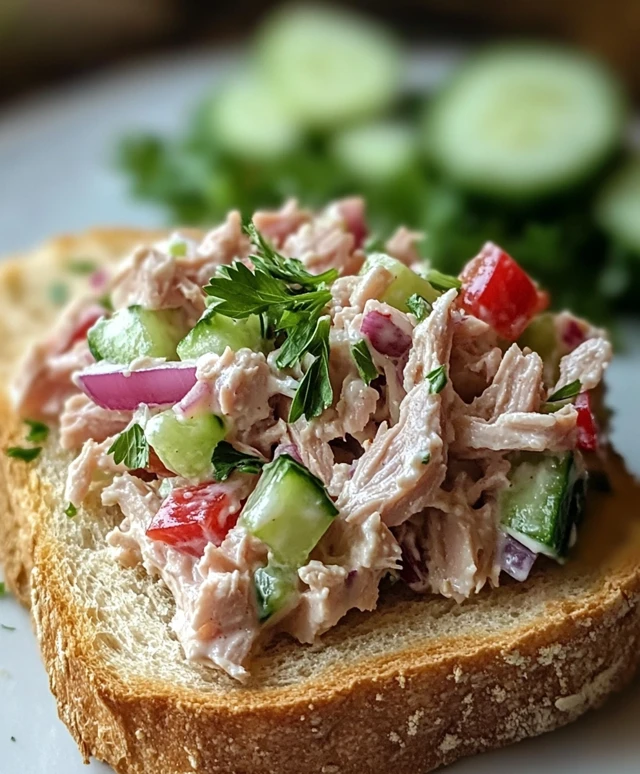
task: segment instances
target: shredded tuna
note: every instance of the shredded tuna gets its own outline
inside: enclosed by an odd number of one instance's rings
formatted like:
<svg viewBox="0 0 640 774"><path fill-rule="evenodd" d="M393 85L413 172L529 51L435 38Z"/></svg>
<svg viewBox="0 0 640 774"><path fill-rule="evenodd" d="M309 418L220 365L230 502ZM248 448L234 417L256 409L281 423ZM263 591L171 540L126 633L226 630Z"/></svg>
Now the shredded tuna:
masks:
<svg viewBox="0 0 640 774"><path fill-rule="evenodd" d="M592 338L581 344L569 354L563 357L560 362L560 376L557 383L551 392L555 391L576 380L580 380L582 391L592 390L601 382L605 371L612 357L612 348L610 342L603 338Z"/></svg>
<svg viewBox="0 0 640 774"><path fill-rule="evenodd" d="M303 224L310 221L312 216L312 212L300 208L296 199L289 199L279 210L257 211L253 217L253 223L260 233L269 240L276 248L280 248L289 236L299 230Z"/></svg>
<svg viewBox="0 0 640 774"><path fill-rule="evenodd" d="M417 246L424 238L424 234L421 232L412 231L401 225L386 243L385 248L387 253L407 266L411 266L422 262Z"/></svg>
<svg viewBox="0 0 640 774"><path fill-rule="evenodd" d="M117 465L112 456L107 453L114 439L108 438L99 443L91 439L85 443L80 453L69 466L67 476L64 495L64 500L77 506L81 504L88 494L99 472L110 478L119 473L123 473L126 468L122 465ZM99 484L104 485L108 482L103 475Z"/></svg>
<svg viewBox="0 0 640 774"><path fill-rule="evenodd" d="M100 407L83 394L71 396L66 402L60 420L60 443L63 449L78 449L87 441L92 439L98 443L123 431L132 419L132 412L118 411L110 411Z"/></svg>

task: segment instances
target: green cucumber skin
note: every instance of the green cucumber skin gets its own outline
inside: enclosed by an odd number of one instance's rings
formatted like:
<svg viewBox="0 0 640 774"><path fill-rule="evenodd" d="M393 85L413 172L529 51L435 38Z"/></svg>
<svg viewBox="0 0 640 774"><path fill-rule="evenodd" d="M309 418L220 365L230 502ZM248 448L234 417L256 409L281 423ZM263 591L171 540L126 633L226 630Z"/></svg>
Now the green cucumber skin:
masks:
<svg viewBox="0 0 640 774"><path fill-rule="evenodd" d="M297 568L279 566L271 562L265 567L257 569L254 578L256 593L259 620L263 622L290 605L291 601L297 594Z"/></svg>
<svg viewBox="0 0 640 774"><path fill-rule="evenodd" d="M382 253L374 253L369 255L359 274L364 275L372 268L378 265L384 267L393 275L394 279L379 300L405 313L410 311L406 302L412 295L418 294L432 304L441 294L425 279L396 259Z"/></svg>
<svg viewBox="0 0 640 774"><path fill-rule="evenodd" d="M620 146L628 113L628 100L614 75L595 59L558 47L529 44L499 46L485 51L464 64L426 107L423 124L425 148L434 165L455 185L473 194L505 202L527 204L569 191L597 174ZM558 160L545 166L531 162L527 167L526 157L530 150L525 147L518 160L518 151L509 157L511 151L507 141L502 157L491 158L488 151L474 158L466 153L466 148L477 147L484 142L482 134L500 136L479 123L490 115L494 122L496 117L477 108L480 101L471 86L481 89L491 80L487 73L506 73L515 101L531 86L523 75L528 69L534 79L541 68L550 93L542 96L552 102L558 88L574 88L572 96L580 102L581 114L575 116L576 132L571 132L563 125L565 148L556 141L559 131L547 144L547 159ZM598 137L579 138L584 150L574 141L582 125L597 127ZM454 132L462 124L463 113L467 126L475 128L475 135L470 130L464 140ZM485 89L489 97L496 98L498 89ZM497 150L490 141L485 144L493 155ZM510 105L510 100L502 98L501 108ZM547 72L553 62L554 72ZM539 114L544 118L544 104ZM487 164L477 162L481 156Z"/></svg>
<svg viewBox="0 0 640 774"><path fill-rule="evenodd" d="M222 355L228 346L234 351L244 348L248 348L254 351L262 351L264 343L261 335L260 318L254 315L242 320L235 320L215 313L215 310L208 310L190 332L177 344L177 353L181 360L191 360L210 353Z"/></svg>
<svg viewBox="0 0 640 774"><path fill-rule="evenodd" d="M167 468L178 475L188 479L198 480L209 475L212 470L211 458L215 447L226 435L226 428L223 420L215 414L203 413L189 419L179 418L171 408L152 417L146 424L145 435L147 441Z"/></svg>
<svg viewBox="0 0 640 774"><path fill-rule="evenodd" d="M277 562L287 566L303 566L311 552L333 521L338 511L321 483L305 468L284 453L264 467L259 483L247 501L239 522L252 534L264 542Z"/></svg>
<svg viewBox="0 0 640 774"><path fill-rule="evenodd" d="M502 525L509 534L525 543L537 544L538 551L554 559L563 559L568 553L572 527L578 522L583 509L584 477L580 475L577 453L567 452L561 455L539 454L524 454L519 461L514 462L510 475L511 485L502 492L499 501Z"/></svg>
<svg viewBox="0 0 640 774"><path fill-rule="evenodd" d="M144 356L172 360L177 360L176 346L184 334L184 322L182 313L178 310L148 310L136 305L116 311L113 316L100 318L88 331L87 338L89 348L96 361L103 360L118 364L128 364L138 357Z"/></svg>
<svg viewBox="0 0 640 774"><path fill-rule="evenodd" d="M596 218L603 229L614 239L617 244L630 251L635 256L640 256L640 156L637 156L615 173L606 183L596 202L595 210Z"/></svg>

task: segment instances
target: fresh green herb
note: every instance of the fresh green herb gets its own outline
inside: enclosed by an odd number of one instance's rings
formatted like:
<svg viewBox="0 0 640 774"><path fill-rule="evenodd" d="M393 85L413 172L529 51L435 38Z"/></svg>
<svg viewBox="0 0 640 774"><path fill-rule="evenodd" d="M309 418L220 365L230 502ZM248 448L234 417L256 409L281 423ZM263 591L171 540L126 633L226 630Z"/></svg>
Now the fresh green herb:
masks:
<svg viewBox="0 0 640 774"><path fill-rule="evenodd" d="M280 350L276 359L276 365L280 368L286 368L293 367L309 349L312 343L324 304L318 308L312 309L304 316L298 314L286 313L281 320L279 328L287 330L287 337Z"/></svg>
<svg viewBox="0 0 640 774"><path fill-rule="evenodd" d="M375 233L368 236L364 243L363 249L366 254L385 252L386 247L385 245L385 241L379 234Z"/></svg>
<svg viewBox="0 0 640 774"><path fill-rule="evenodd" d="M3 630L9 631L11 632L16 631L16 627L11 626L0 623L0 628L5 629Z"/></svg>
<svg viewBox="0 0 640 774"><path fill-rule="evenodd" d="M111 298L109 294L105 294L98 299L98 303L108 311L113 313L114 309L113 304Z"/></svg>
<svg viewBox="0 0 640 774"><path fill-rule="evenodd" d="M47 440L49 433L49 428L45 423L35 420L26 419L24 422L30 428L26 438L27 441L31 443L41 443Z"/></svg>
<svg viewBox="0 0 640 774"><path fill-rule="evenodd" d="M582 386L580 380L576 379L558 390L548 397L546 403L553 403L572 400L577 397L581 390Z"/></svg>
<svg viewBox="0 0 640 774"><path fill-rule="evenodd" d="M406 302L407 306L419 322L423 321L432 311L432 306L425 298L418 294L413 294Z"/></svg>
<svg viewBox="0 0 640 774"><path fill-rule="evenodd" d="M83 275L88 275L97 270L97 265L93 260L80 258L70 260L67 264L68 271L74 274Z"/></svg>
<svg viewBox="0 0 640 774"><path fill-rule="evenodd" d="M117 465L123 463L127 468L132 470L146 468L149 463L149 446L144 435L144 431L140 425L136 423L118 435L106 453L113 455L114 461Z"/></svg>
<svg viewBox="0 0 640 774"><path fill-rule="evenodd" d="M426 278L431 285L437 290L445 292L453 288L458 289L461 287L461 281L455 276L445 274L435 269L432 269L427 272Z"/></svg>
<svg viewBox="0 0 640 774"><path fill-rule="evenodd" d="M362 339L351 346L351 353L361 379L368 385L379 376L378 371L374 363L368 346L365 340Z"/></svg>
<svg viewBox="0 0 640 774"><path fill-rule="evenodd" d="M294 397L290 410L288 421L292 423L304 415L308 420L318 416L333 403L333 392L329 376L329 343L330 321L329 317L323 317L318 321L315 333L308 350L314 359L303 378Z"/></svg>
<svg viewBox="0 0 640 774"><path fill-rule="evenodd" d="M16 742L16 738L15 736L11 736L10 738L11 742Z"/></svg>
<svg viewBox="0 0 640 774"><path fill-rule="evenodd" d="M168 252L170 256L175 257L185 257L187 254L187 243L183 240L175 240L170 243L168 248Z"/></svg>
<svg viewBox="0 0 640 774"><path fill-rule="evenodd" d="M74 518L77 514L77 507L71 502L69 502L64 510L64 514L69 518Z"/></svg>
<svg viewBox="0 0 640 774"><path fill-rule="evenodd" d="M250 238L258 253L249 255L255 266L276 279L282 280L288 284L299 285L302 289L311 290L319 286L331 284L338 277L339 273L336 269L331 269L321 274L315 275L309 273L298 259L286 258L275 250L256 228L254 224L250 223L244 227L244 231Z"/></svg>
<svg viewBox="0 0 640 774"><path fill-rule="evenodd" d="M7 456L27 462L31 462L37 458L42 451L42 447L36 447L31 448L19 447L9 447L6 451Z"/></svg>
<svg viewBox="0 0 640 774"><path fill-rule="evenodd" d="M0 597L4 597L6 594L7 593L6 590L5 582L1 581L0 582Z"/></svg>
<svg viewBox="0 0 640 774"><path fill-rule="evenodd" d="M60 281L52 282L48 289L48 295L51 302L52 303L57 306L62 306L69 300L69 288L67 284Z"/></svg>
<svg viewBox="0 0 640 774"><path fill-rule="evenodd" d="M425 465L429 463L431 459L431 453L427 451L427 452L423 453L421 457L421 463Z"/></svg>
<svg viewBox="0 0 640 774"><path fill-rule="evenodd" d="M229 443L225 441L220 441L215 448L212 457L215 478L219 481L225 481L234 470L244 473L253 474L260 473L266 461L258 457L241 452L236 449Z"/></svg>
<svg viewBox="0 0 640 774"><path fill-rule="evenodd" d="M430 394L437 394L442 391L447 383L447 375L445 365L441 365L427 374L426 378L430 385Z"/></svg>

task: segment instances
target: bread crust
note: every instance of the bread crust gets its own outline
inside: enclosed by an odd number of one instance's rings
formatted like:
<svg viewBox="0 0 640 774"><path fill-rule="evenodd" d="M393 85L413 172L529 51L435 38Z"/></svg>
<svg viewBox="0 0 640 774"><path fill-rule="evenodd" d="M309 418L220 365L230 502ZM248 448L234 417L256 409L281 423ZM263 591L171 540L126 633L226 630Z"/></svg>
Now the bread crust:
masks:
<svg viewBox="0 0 640 774"><path fill-rule="evenodd" d="M0 512L0 553L9 586L31 609L47 672L60 714L86 758L94 756L112 765L119 774L175 774L193 771L220 774L321 772L325 774L420 774L473 753L494 748L562 726L600 703L630 680L640 661L640 531L637 516L638 490L616 459L608 463L635 508L621 517L627 540L588 562L589 588L581 595L556 599L551 594L541 617L481 634L475 631L434 638L350 664L335 664L301 683L273 687L257 684L225 693L143 676L123 676L101 656L99 612L78 604L65 569L65 545L52 533L52 520L60 508L59 498L38 467L1 457L3 507ZM3 447L20 439L22 430L5 397L0 403ZM501 590L501 599L517 602L541 581L538 576L528 583ZM338 637L350 638L350 619L339 627ZM553 569L555 582L563 583L564 574L576 571ZM120 246L127 242L119 231L112 241ZM424 599L424 616L428 616L434 603ZM384 620L385 608L367 620ZM105 231L100 240L111 244L111 235ZM301 646L291 643L292 659ZM446 615L457 615L453 606Z"/></svg>

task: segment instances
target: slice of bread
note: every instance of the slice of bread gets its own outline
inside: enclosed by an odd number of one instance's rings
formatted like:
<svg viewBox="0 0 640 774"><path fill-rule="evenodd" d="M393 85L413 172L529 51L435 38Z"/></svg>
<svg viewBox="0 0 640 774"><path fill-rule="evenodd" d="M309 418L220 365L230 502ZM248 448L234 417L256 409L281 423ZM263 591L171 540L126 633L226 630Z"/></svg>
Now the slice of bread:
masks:
<svg viewBox="0 0 640 774"><path fill-rule="evenodd" d="M306 648L283 636L255 658L250 682L243 687L220 672L187 662L169 626L174 604L167 589L140 570L123 570L107 552L104 535L121 517L115 510L104 510L95 496L72 519L64 515L63 486L70 455L58 450L53 432L40 458L31 465L2 455L3 499L0 510L0 555L10 587L31 609L58 710L86 758L93 755L126 774L247 773L300 774L362 774L371 773L420 774L469 754L505 745L568 723L629 681L640 660L640 491L613 453L606 461L614 492L594 494L575 556L563 567L541 560L527 583L508 582L461 605L442 598L418 597L397 586L384 590L378 611L371 614L352 613L323 638L322 648ZM0 267L0 365L4 385L29 339L47 330L57 311L46 299L46 287L58 279L69 256L108 261L148 234L109 231L58 240L32 256ZM3 447L21 442L25 432L4 395L0 405Z"/></svg>

